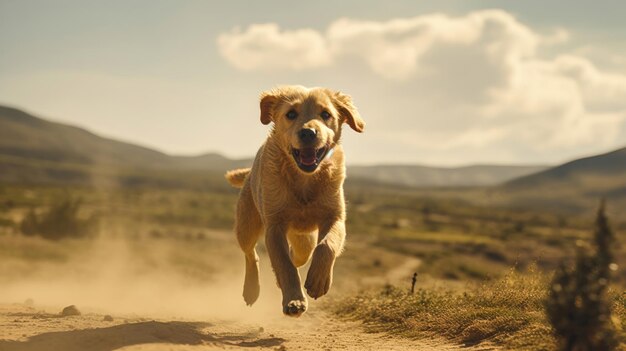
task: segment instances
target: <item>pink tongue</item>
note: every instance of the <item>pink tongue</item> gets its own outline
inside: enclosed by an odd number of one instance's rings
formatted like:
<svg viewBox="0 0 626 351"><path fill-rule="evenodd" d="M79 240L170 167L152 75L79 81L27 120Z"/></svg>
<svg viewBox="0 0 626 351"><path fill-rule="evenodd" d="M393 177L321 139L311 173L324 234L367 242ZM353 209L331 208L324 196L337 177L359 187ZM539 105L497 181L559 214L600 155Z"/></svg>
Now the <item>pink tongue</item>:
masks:
<svg viewBox="0 0 626 351"><path fill-rule="evenodd" d="M314 149L303 149L305 150L301 150L300 157L300 159L301 163L308 166L313 165L316 163L316 154Z"/></svg>

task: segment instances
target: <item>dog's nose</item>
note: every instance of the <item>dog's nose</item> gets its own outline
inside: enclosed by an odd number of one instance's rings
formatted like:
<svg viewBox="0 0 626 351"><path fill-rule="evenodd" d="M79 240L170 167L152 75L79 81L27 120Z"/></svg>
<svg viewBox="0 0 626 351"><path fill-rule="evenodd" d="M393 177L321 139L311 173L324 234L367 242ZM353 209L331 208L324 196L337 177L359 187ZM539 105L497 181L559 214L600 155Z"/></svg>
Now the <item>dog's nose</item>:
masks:
<svg viewBox="0 0 626 351"><path fill-rule="evenodd" d="M312 128L304 128L299 131L299 136L300 140L304 143L309 143L313 142L316 138L316 134L317 134L316 130Z"/></svg>

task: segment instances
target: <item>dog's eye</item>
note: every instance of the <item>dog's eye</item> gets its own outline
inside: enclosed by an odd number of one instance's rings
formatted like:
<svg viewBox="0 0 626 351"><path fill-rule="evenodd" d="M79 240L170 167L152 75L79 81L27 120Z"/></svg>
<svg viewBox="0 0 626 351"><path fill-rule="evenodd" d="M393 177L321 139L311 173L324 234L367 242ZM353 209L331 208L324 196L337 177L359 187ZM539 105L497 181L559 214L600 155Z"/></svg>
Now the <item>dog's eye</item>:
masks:
<svg viewBox="0 0 626 351"><path fill-rule="evenodd" d="M294 120L298 115L296 111L292 110L291 109L288 113L287 111L286 117L291 120Z"/></svg>
<svg viewBox="0 0 626 351"><path fill-rule="evenodd" d="M330 119L331 115L330 113L326 111L322 111L320 115L324 120Z"/></svg>

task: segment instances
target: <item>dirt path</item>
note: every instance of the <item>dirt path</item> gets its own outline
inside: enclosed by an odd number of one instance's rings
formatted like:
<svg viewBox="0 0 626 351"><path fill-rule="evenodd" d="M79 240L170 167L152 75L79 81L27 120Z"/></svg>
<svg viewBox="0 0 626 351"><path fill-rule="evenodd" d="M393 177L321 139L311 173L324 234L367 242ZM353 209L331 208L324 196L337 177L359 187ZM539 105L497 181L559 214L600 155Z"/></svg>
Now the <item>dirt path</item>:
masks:
<svg viewBox="0 0 626 351"><path fill-rule="evenodd" d="M312 308L300 318L294 319L267 312L267 317L248 322L225 320L196 320L169 318L152 319L148 317L126 316L113 316L107 321L104 314L87 311L79 316L59 317L60 307L39 308L22 304L0 305L0 351L77 351L148 350L152 351L181 350L299 350L303 351L334 350L401 350L410 351L460 350L460 347L448 344L443 340L410 340L382 334L365 333L359 323L340 320L325 311L314 300ZM385 277L373 278L370 283L397 282L408 279L420 263L417 259L407 258L405 262L389 270Z"/></svg>
<svg viewBox="0 0 626 351"><path fill-rule="evenodd" d="M114 317L112 321L104 321L104 315L89 313L78 316L62 317L22 305L0 305L0 351L28 351L51 350L75 351L150 350L154 351L177 350L339 350L460 350L460 348L434 340L418 341L390 337L385 335L364 333L358 323L340 321L319 310L308 313L299 319L281 318L270 321L261 326L257 323L246 323L223 321L180 321Z"/></svg>
<svg viewBox="0 0 626 351"><path fill-rule="evenodd" d="M460 347L448 344L445 340L410 340L387 335L366 333L359 323L340 320L323 309L324 301L310 301L309 311L298 319L282 316L279 311L280 296L266 258L262 263L262 297L252 308L244 306L239 294L241 277L234 273L224 275L226 280L208 286L192 288L177 287L171 276L125 279L120 280L118 271L109 274L118 280L107 280L105 285L69 284L75 280L63 280L56 276L58 282L47 280L38 284L26 284L25 288L14 290L33 293L34 300L51 305L0 304L0 351L39 351L188 350L350 350L354 351L371 350L383 351L392 350L431 351L460 350ZM353 287L348 277L352 276L356 286L386 283L410 284L410 277L421 262L416 259L383 252L379 249L360 247L355 243L351 252L356 254L351 257L348 251L341 266L344 285ZM83 314L78 316L60 317L58 313L64 307L50 301L70 301L78 304ZM58 291L58 300L42 300ZM338 285L333 292L337 295L347 292ZM81 306L95 301L100 303L91 308ZM127 310L136 311L134 315L124 315ZM6 296L26 296L30 295L12 294ZM121 287L119 292L109 287ZM113 315L105 319L107 312ZM129 270L126 263L122 268ZM369 257L377 258L369 262Z"/></svg>
<svg viewBox="0 0 626 351"><path fill-rule="evenodd" d="M413 273L416 272L422 261L413 257L407 257L403 263L391 269L383 276L376 276L366 277L362 279L361 283L367 285L393 284L397 284L408 287L412 278Z"/></svg>

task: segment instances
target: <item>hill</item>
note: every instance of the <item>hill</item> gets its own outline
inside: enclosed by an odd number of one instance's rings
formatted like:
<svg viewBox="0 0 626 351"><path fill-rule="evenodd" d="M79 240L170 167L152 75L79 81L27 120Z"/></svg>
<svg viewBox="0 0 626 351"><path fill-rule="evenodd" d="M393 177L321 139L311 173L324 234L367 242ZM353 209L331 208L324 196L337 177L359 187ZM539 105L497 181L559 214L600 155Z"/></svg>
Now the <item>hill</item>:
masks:
<svg viewBox="0 0 626 351"><path fill-rule="evenodd" d="M545 170L547 166L531 165L524 166L508 165L474 165L470 166L445 168L441 167L432 167L417 165L376 165L372 166L349 166L349 173L350 177L365 178L385 183L415 187L446 187L469 186L490 186L500 184L513 179Z"/></svg>
<svg viewBox="0 0 626 351"><path fill-rule="evenodd" d="M120 166L137 169L154 168L176 168L214 170L220 170L247 164L249 160L232 160L214 153L197 156L171 156L155 150L133 144L102 137L81 128L45 120L34 116L20 110L8 107L0 106L0 155L33 160L37 160L84 165L103 165Z"/></svg>
<svg viewBox="0 0 626 351"><path fill-rule="evenodd" d="M605 198L613 208L626 206L626 147L610 152L574 160L540 172L509 181L497 189L494 193L506 197L510 197L511 201L521 205L544 206L562 210L589 210L594 208L600 198Z"/></svg>
<svg viewBox="0 0 626 351"><path fill-rule="evenodd" d="M622 184L621 179L626 185L626 147L614 151L599 155L579 159L530 175L518 178L507 182L506 186L510 188L520 188L542 186L549 183L553 185L558 184L561 186L580 186L599 185L598 181Z"/></svg>
<svg viewBox="0 0 626 351"><path fill-rule="evenodd" d="M227 169L242 167L250 163L250 160L232 160L215 153L210 153L197 156L173 156L148 148L99 136L84 129L39 118L15 108L0 106L0 181L14 183L56 183L85 184L113 177L126 179L125 183L132 183L140 179L147 180L151 178L165 177L173 180L184 172L186 177L191 173L209 172L220 173Z"/></svg>
<svg viewBox="0 0 626 351"><path fill-rule="evenodd" d="M220 173L230 169L248 166L252 163L250 159L233 160L216 153L211 153L195 156L174 156L148 148L99 136L82 128L46 120L14 108L0 106L0 181L46 183L87 183L98 177L113 175L123 175L147 178L165 173L208 172ZM437 186L441 187L460 186L495 185L519 176L546 169L540 166L496 166L482 165L454 168L437 168L414 165L401 166L391 165L377 166L350 166L348 172L353 182L390 184L404 186L422 187ZM160 171L155 175L154 170Z"/></svg>

